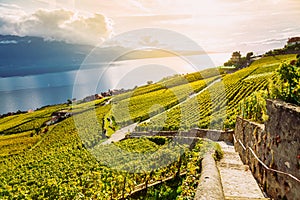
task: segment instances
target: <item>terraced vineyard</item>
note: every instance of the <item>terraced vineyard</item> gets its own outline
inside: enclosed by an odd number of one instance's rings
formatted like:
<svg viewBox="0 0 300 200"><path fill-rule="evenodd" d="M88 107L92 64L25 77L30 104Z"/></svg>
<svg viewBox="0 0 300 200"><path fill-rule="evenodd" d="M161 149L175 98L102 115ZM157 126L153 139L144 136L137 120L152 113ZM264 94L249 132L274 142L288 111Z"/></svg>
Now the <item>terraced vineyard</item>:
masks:
<svg viewBox="0 0 300 200"><path fill-rule="evenodd" d="M175 176L179 168L190 173L195 173L194 165L190 162L197 164L194 159L199 159L200 148L202 153L212 145L201 140L197 145L199 146L191 151L183 144L171 142L165 139L154 139L153 141L146 139L141 139L127 140L114 144L104 146L100 145L94 148L82 145L91 133L85 132L78 133L72 118L69 118L56 125L53 125L49 131L42 136L42 142L34 148L14 155L4 156L0 156L0 194L1 198L16 198L21 199L48 198L52 199L61 198L66 198L70 199L79 198L114 199L123 195L128 195L137 188L139 184L147 182L151 183L166 177ZM78 115L82 120L81 129L88 129L95 124L89 123L89 112L93 111L88 111ZM105 113L107 108L106 106L95 109L100 113ZM181 166L177 163L182 156ZM145 159L148 161L150 155L152 162L146 162ZM190 153L193 151L198 152L197 154ZM164 140L157 144L154 142ZM160 160L165 163L156 162Z"/></svg>
<svg viewBox="0 0 300 200"><path fill-rule="evenodd" d="M178 75L178 74L171 77L166 77L164 78L160 81L159 82L148 85L143 85L145 86L138 87L131 91L115 96L113 100L114 102L118 102L122 100L134 97L140 95L163 89L168 89L176 86L194 82L195 81L203 80L222 75L224 75L225 71L221 69L214 68L211 68L200 71L201 72L196 72L184 75Z"/></svg>
<svg viewBox="0 0 300 200"><path fill-rule="evenodd" d="M38 129L47 121L51 119L51 114L56 111L61 110L67 107L66 103L61 105L51 106L44 107L39 110L31 113L27 113L16 115L10 116L0 119L0 134L4 134L8 135L9 134L13 134L28 131L32 131L36 129Z"/></svg>
<svg viewBox="0 0 300 200"><path fill-rule="evenodd" d="M189 129L193 127L212 128L219 128L232 127L236 118L239 102L254 92L267 87L269 78L273 77L272 73L281 61L295 59L294 55L261 58L249 67L230 74L220 76L216 69L203 71L203 77L196 73L166 78L157 83L137 88L130 92L113 97L109 105L109 98L71 106L66 104L45 107L31 113L19 114L2 118L0 120L0 199L114 199L126 196L131 199L135 199L134 195L129 194L150 184L169 178L176 180L172 186L166 182L155 187L148 189L147 198L152 199L159 197L163 199L185 199L192 198L199 179L201 156L207 150L213 148L217 149L214 143L201 140L188 146L189 142L182 140L171 141L165 138L133 139L128 139L108 145L101 145L102 141L106 140L105 129L125 126L133 122L141 122L137 128L141 130L168 130ZM64 110L75 115L55 124L46 126L45 122L50 121L52 113ZM205 90L208 84L215 83ZM221 77L222 81L214 82Z"/></svg>
<svg viewBox="0 0 300 200"><path fill-rule="evenodd" d="M210 88L180 105L174 107L165 113L154 117L149 121L140 124L137 128L139 130L168 130L189 129L195 127L215 129L232 128L235 123L235 119L238 114L237 109L240 101L254 92L267 88L269 82L268 79L272 78L272 74L282 61L289 61L295 59L295 55L286 55L282 56L266 57L254 62L251 66L231 74L229 74L223 77L221 82L217 82Z"/></svg>
<svg viewBox="0 0 300 200"><path fill-rule="evenodd" d="M206 85L216 80L220 76L216 76L211 78L203 80L195 81L190 84L188 83L170 88L165 88L155 91L139 95L133 95L133 97L118 101L113 100L112 113L117 123L122 127L130 124L134 122L138 122L146 120L146 119L172 107L185 100L189 97L190 94L197 92L201 90L206 87Z"/></svg>

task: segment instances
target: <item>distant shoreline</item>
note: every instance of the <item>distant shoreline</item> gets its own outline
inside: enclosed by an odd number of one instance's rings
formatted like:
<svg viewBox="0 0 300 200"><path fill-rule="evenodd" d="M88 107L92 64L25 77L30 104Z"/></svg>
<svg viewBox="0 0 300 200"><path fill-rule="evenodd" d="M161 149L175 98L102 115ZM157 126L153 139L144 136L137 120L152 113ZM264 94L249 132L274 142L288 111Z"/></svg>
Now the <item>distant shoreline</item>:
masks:
<svg viewBox="0 0 300 200"><path fill-rule="evenodd" d="M112 62L119 62L136 60L156 58L161 58L176 57L175 53L176 53L181 56L190 56L210 54L220 54L223 52L210 52L188 51L168 51L166 50L163 54L162 52L164 51L159 50L159 52L152 52L145 50L142 51L140 50L138 51L134 51L134 53L131 53L130 52L131 56L122 56ZM22 77L30 76L47 74L56 73L68 72L72 71L79 70L82 64L82 63L79 65L74 65L66 67L57 67L53 65L53 67L50 66L46 69L34 66L23 67L21 68L25 68L22 70L30 70L30 73L20 72L14 72L15 75L7 75L0 73L0 78ZM108 64L113 65L108 61L106 62L92 63L88 63L86 64L90 66L95 65L99 66L100 65L106 66ZM96 67L88 67L84 69L94 69L98 67ZM172 53L168 53L170 52L174 52L174 54Z"/></svg>
<svg viewBox="0 0 300 200"><path fill-rule="evenodd" d="M83 82L79 82L79 91L84 91L78 95L73 93L74 89L74 85L77 79L78 74L78 70L65 71L24 76L15 76L3 78L0 78L0 93L2 97L0 101L2 107L0 110L0 114L13 113L20 110L25 112L30 109L37 109L46 105L52 105L64 103L69 99L76 98L81 99L88 95L111 89L132 88L146 84L147 81L151 80L155 82L161 80L161 78L174 75L173 71L182 74L190 73L198 69L186 66L179 67L183 64L190 65L185 59L189 60L189 56L195 56L191 53L180 58L174 57L174 59L170 56L166 57L146 58L144 63L141 59L122 60L108 65L113 67L108 71L115 74L112 78L107 77L111 80L105 82L104 85L97 82L98 78L96 76L100 64L89 66L83 66L82 69L87 72L80 78L89 77ZM155 63L161 65L173 66L169 71L160 71L156 76L154 71L152 76L151 74L151 70L146 72L145 76L133 74L131 76L138 78L132 82L128 82L124 81L115 87L115 82L121 81L123 75L129 72L136 72L134 67L130 67L136 65L140 67L148 63ZM214 53L209 55L201 54L194 54L204 57L202 58L209 63L200 63L199 70L214 67L228 58L229 54L225 53ZM92 84L92 88L86 88L89 86L84 86L85 82L90 85ZM99 84L96 90L91 89L98 84ZM216 60L216 62L210 62L209 60Z"/></svg>

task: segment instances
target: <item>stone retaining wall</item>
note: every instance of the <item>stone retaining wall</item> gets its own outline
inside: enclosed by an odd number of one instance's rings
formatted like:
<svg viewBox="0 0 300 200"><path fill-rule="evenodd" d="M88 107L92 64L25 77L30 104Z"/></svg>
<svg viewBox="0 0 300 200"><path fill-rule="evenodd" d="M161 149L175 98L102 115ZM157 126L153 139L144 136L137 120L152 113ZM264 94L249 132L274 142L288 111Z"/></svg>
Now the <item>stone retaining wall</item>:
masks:
<svg viewBox="0 0 300 200"><path fill-rule="evenodd" d="M136 137L151 136L156 136L175 137L189 137L206 138L210 139L214 141L224 141L233 143L233 135L234 131L233 130L227 131L216 130L200 129L192 129L189 131L179 131L181 132L173 131L160 131L140 132L133 132L129 135L126 137L132 138Z"/></svg>
<svg viewBox="0 0 300 200"><path fill-rule="evenodd" d="M212 153L206 153L202 161L202 168L200 180L198 185L197 188L194 200L206 200L210 199L219 200L223 200L225 199L222 186L220 175L214 159L212 155Z"/></svg>
<svg viewBox="0 0 300 200"><path fill-rule="evenodd" d="M300 108L280 101L275 101L267 100L267 112L269 116L269 120L264 124L259 124L240 118L237 119L235 131L235 148L244 163L249 165L250 168L257 181L261 184L269 196L275 199L300 199L300 182L285 174L280 173L268 170L255 158L250 149L250 147L257 156L267 167L286 173L290 174L299 179L300 179Z"/></svg>

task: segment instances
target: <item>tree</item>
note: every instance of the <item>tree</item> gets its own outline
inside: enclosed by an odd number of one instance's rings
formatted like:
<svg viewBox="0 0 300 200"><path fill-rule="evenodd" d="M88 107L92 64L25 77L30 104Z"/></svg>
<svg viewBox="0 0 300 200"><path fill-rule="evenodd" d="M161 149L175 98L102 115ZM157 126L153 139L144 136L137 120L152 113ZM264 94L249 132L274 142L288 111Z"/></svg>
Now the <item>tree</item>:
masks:
<svg viewBox="0 0 300 200"><path fill-rule="evenodd" d="M150 80L148 81L147 82L148 85L153 84L153 81Z"/></svg>
<svg viewBox="0 0 300 200"><path fill-rule="evenodd" d="M225 62L224 65L225 66L230 66L234 65L232 61L228 60L230 61Z"/></svg>
<svg viewBox="0 0 300 200"><path fill-rule="evenodd" d="M67 105L71 105L72 104L72 100L68 99L67 101Z"/></svg>
<svg viewBox="0 0 300 200"><path fill-rule="evenodd" d="M274 98L278 98L287 102L296 104L300 105L300 56L298 55L296 60L290 61L292 62L288 64L286 63L282 63L279 68L276 72L276 77L273 81L271 87L272 97Z"/></svg>
<svg viewBox="0 0 300 200"><path fill-rule="evenodd" d="M253 52L248 52L246 55L246 59L249 60L250 60L250 58L254 55Z"/></svg>

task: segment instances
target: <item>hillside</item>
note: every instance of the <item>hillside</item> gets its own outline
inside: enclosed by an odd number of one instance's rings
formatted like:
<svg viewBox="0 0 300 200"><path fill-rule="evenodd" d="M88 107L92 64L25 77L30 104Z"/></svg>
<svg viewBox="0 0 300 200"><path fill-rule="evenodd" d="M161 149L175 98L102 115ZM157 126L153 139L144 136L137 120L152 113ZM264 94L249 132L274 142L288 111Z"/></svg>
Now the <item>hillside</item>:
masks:
<svg viewBox="0 0 300 200"><path fill-rule="evenodd" d="M163 79L159 82L137 88L132 91L115 96L112 100L112 108L106 117L112 120L113 124L107 120L105 124L110 124L114 126L106 126L110 136L116 129L135 123L139 123L137 130L185 130L197 127L201 128L220 129L233 128L238 108L239 102L256 91L266 89L272 74L281 62L295 59L296 55L286 55L266 57L256 61L249 67L232 74L228 74L222 69L210 69L195 73L184 75L179 75Z"/></svg>
<svg viewBox="0 0 300 200"><path fill-rule="evenodd" d="M215 129L233 128L238 111L238 103L255 91L266 88L268 84L268 79L273 78L273 73L282 61L289 61L294 59L295 55L265 57L256 61L250 66L236 72L227 74L220 69L211 69L187 75L180 75L163 79L159 82L139 87L129 92L108 98L75 105L62 104L44 107L31 113L24 113L0 118L0 199L37 199L41 198L52 199L62 198L73 199L114 199L126 196L137 189L141 183L151 183L171 177L175 180L173 184L165 183L155 189L148 189L148 199L159 197L163 199L174 198L184 199L194 195L194 191L201 172L199 165L202 155L207 151L213 149L217 152L219 147L213 143L201 140L193 144L189 141L183 140L175 141L160 137L123 140L109 145L100 145L108 138L104 135L110 135L116 130L134 122L138 123L137 130L177 130L190 129L195 127ZM53 117L53 113L69 113L69 116L54 124L46 125Z"/></svg>
<svg viewBox="0 0 300 200"><path fill-rule="evenodd" d="M121 127L133 122L138 122L147 121L138 125L137 130L184 130L196 127L215 129L232 128L237 114L238 104L241 100L248 96L252 93L266 88L268 84L268 79L272 78L272 74L281 62L295 59L295 55L282 55L284 56L266 57L254 62L251 66L231 74L224 75L223 72L211 69L211 76L206 75L206 79L191 81L186 77L177 77L178 81L186 82L187 83L174 87L168 85L174 78L165 82L161 82L145 87L150 90L143 94L133 93L130 98L119 98L128 95L127 93L113 99L114 103L112 109L115 120ZM206 86L221 77L221 81L215 83L206 90ZM199 95L194 95L201 90L203 90ZM156 87L154 92L152 87ZM144 87L143 91L148 91Z"/></svg>

